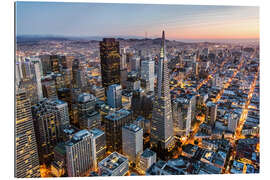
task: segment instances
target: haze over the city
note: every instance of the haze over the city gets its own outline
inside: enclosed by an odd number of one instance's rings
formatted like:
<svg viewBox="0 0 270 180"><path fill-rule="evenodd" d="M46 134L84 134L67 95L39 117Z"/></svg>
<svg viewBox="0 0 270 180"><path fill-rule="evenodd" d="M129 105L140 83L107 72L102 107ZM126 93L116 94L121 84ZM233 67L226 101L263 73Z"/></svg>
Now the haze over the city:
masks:
<svg viewBox="0 0 270 180"><path fill-rule="evenodd" d="M126 4L80 3L45 2L18 2L16 5L16 27L17 35L45 35L83 37L90 36L112 36L156 38L160 36L160 30L165 29L168 34L167 38L171 40L183 40L187 41L206 40L212 41L215 40L250 39L259 39L259 7L231 6L212 6L180 5Z"/></svg>

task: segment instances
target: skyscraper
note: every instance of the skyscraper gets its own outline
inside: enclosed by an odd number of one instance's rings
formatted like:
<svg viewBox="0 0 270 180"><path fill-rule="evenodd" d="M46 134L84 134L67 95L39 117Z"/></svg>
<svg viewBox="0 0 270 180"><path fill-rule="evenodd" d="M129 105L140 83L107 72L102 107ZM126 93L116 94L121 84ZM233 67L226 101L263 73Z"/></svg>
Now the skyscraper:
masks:
<svg viewBox="0 0 270 180"><path fill-rule="evenodd" d="M60 112L56 107L58 103L54 103L53 100L47 99L45 98L36 105L32 107L32 111L34 122L35 129L35 133L37 138L38 150L41 164L42 163L50 163L53 157L53 149L55 145L61 141L61 121L63 118L63 123L65 123L67 116L68 116L67 111ZM66 114L61 118L61 114ZM67 103L66 106L67 108Z"/></svg>
<svg viewBox="0 0 270 180"><path fill-rule="evenodd" d="M72 139L67 142L66 143L66 150L67 164L67 168L68 176L71 177L77 177L85 175L93 166L93 145L92 147L93 139L93 134L92 134L87 130L81 130L73 135Z"/></svg>
<svg viewBox="0 0 270 180"><path fill-rule="evenodd" d="M42 79L41 84L42 82L42 86L43 96L48 98L51 99L56 99L58 98L57 94L55 81L53 80L52 76L49 75L43 78Z"/></svg>
<svg viewBox="0 0 270 180"><path fill-rule="evenodd" d="M134 71L138 72L140 69L140 58L139 57L135 57L131 59L131 70Z"/></svg>
<svg viewBox="0 0 270 180"><path fill-rule="evenodd" d="M96 170L97 170L98 166L98 163L105 158L106 152L106 141L105 132L97 128L94 128L90 130L90 134L91 132L93 135L93 149L94 147L93 153L94 151L93 160L93 169Z"/></svg>
<svg viewBox="0 0 270 180"><path fill-rule="evenodd" d="M107 95L107 102L109 106L113 108L120 109L122 106L122 89L121 85L115 84L108 86Z"/></svg>
<svg viewBox="0 0 270 180"><path fill-rule="evenodd" d="M119 42L117 41L113 38L104 38L103 41L100 42L100 54L101 66L102 84L105 89L107 89L107 87L113 84L120 84L120 57Z"/></svg>
<svg viewBox="0 0 270 180"><path fill-rule="evenodd" d="M21 89L16 89L16 126L15 131L16 129L15 142L16 142L15 149L16 154L15 157L15 177L19 178L34 177L40 177L40 171L38 154L37 149L36 139L31 111L31 107L30 102L26 95L25 91Z"/></svg>
<svg viewBox="0 0 270 180"><path fill-rule="evenodd" d="M149 60L144 60L143 62L142 60L141 71L141 79L146 80L144 81L149 81L149 89L150 91L154 91L154 82L155 78L154 73L155 62L151 60L147 61Z"/></svg>
<svg viewBox="0 0 270 180"><path fill-rule="evenodd" d="M169 85L169 74L167 65L168 61L166 56L165 37L165 33L163 30L162 37L162 41L159 60L158 65L158 79L157 86L155 92L155 99L153 105L152 123L151 132L151 141L153 146L158 146L159 144L162 149L170 149L173 145L174 147L173 128L172 112L171 105L171 101Z"/></svg>
<svg viewBox="0 0 270 180"><path fill-rule="evenodd" d="M124 109L121 109L117 111L106 116L104 120L106 136L107 150L111 151L111 152L115 151L122 152L122 128L123 126L132 122L132 112Z"/></svg>
<svg viewBox="0 0 270 180"><path fill-rule="evenodd" d="M74 59L72 65L72 76L73 76L72 80L73 88L78 88L82 89L86 87L87 85L86 76L83 65L83 61L82 63L79 59Z"/></svg>
<svg viewBox="0 0 270 180"><path fill-rule="evenodd" d="M93 128L100 128L101 122L101 118L99 112L95 111L96 99L96 97L91 94L85 93L83 93L78 96L77 104L78 114L79 127L82 129L87 129L89 130Z"/></svg>
<svg viewBox="0 0 270 180"><path fill-rule="evenodd" d="M140 155L143 151L143 129L138 126L134 124L130 124L122 127L122 146L123 154L127 156L130 159L128 160L136 164L139 162L139 157Z"/></svg>
<svg viewBox="0 0 270 180"><path fill-rule="evenodd" d="M41 73L42 75L41 71L42 71L41 67L41 63L39 59L32 59L34 74L35 72L34 76L35 74L34 78L35 82L37 85L37 92L38 98L40 101L43 97L42 87L41 82Z"/></svg>

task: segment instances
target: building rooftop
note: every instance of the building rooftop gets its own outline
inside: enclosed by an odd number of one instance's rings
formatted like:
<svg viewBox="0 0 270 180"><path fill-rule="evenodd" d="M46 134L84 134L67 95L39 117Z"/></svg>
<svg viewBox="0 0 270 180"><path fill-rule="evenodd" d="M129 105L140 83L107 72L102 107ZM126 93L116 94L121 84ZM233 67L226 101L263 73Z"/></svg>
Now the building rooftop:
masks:
<svg viewBox="0 0 270 180"><path fill-rule="evenodd" d="M91 133L95 136L93 137L98 137L104 134L104 130L103 132L102 130L97 128L94 128L90 130L90 134Z"/></svg>
<svg viewBox="0 0 270 180"><path fill-rule="evenodd" d="M147 158L155 155L156 153L148 148L146 148L141 155L142 157Z"/></svg>
<svg viewBox="0 0 270 180"><path fill-rule="evenodd" d="M141 130L142 130L142 128L134 124L128 124L130 125L126 125L122 127L124 128L135 133Z"/></svg>
<svg viewBox="0 0 270 180"><path fill-rule="evenodd" d="M110 172L113 171L117 168L122 164L127 161L128 161L128 158L116 152L114 152L112 153L100 162L98 164L99 167L106 168L104 169Z"/></svg>
<svg viewBox="0 0 270 180"><path fill-rule="evenodd" d="M55 146L54 151L55 152L57 152L63 155L67 154L66 153L66 151L65 144L63 143L59 143Z"/></svg>
<svg viewBox="0 0 270 180"><path fill-rule="evenodd" d="M131 112L125 109L121 109L113 113L106 116L104 117L107 119L111 120L116 121L123 118L124 117L125 117L131 114Z"/></svg>
<svg viewBox="0 0 270 180"><path fill-rule="evenodd" d="M66 142L66 145L71 146L75 144L83 139L88 136L91 136L92 135L88 130L84 129L85 130L81 130L77 132L73 135L72 139Z"/></svg>
<svg viewBox="0 0 270 180"><path fill-rule="evenodd" d="M83 93L79 95L77 99L78 102L83 103L90 101L92 101L96 100L96 97L94 95L87 93Z"/></svg>

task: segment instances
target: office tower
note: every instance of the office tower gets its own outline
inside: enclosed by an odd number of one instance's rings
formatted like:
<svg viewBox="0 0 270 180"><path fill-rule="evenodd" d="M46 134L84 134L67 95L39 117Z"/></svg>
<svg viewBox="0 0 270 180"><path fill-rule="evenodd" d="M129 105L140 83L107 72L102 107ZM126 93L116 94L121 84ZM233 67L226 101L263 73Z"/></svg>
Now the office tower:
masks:
<svg viewBox="0 0 270 180"><path fill-rule="evenodd" d="M120 109L122 106L122 89L121 85L115 84L108 86L107 95L107 102L109 106L116 109Z"/></svg>
<svg viewBox="0 0 270 180"><path fill-rule="evenodd" d="M65 81L64 76L60 73L56 73L58 74L53 74L51 75L55 82L56 90L62 88L67 87L65 85Z"/></svg>
<svg viewBox="0 0 270 180"><path fill-rule="evenodd" d="M58 116L60 119L60 125L62 129L69 126L70 125L69 112L68 107L68 103L61 100L55 99L51 99L53 100L48 100L49 105L55 108L55 112L56 111Z"/></svg>
<svg viewBox="0 0 270 180"><path fill-rule="evenodd" d="M122 127L127 124L132 122L132 112L124 109L121 109L113 113L107 115L104 119L105 128L106 136L107 150L109 150L111 152L115 151L122 152Z"/></svg>
<svg viewBox="0 0 270 180"><path fill-rule="evenodd" d="M104 100L105 96L105 89L103 87L94 85L90 87L90 93L92 94L97 98L101 100Z"/></svg>
<svg viewBox="0 0 270 180"><path fill-rule="evenodd" d="M141 113L143 113L142 116L149 120L152 119L153 101L154 103L154 92L150 91L148 92L146 92L143 98L142 105L143 112Z"/></svg>
<svg viewBox="0 0 270 180"><path fill-rule="evenodd" d="M141 89L134 90L132 93L131 110L132 108L133 113L133 117L134 119L143 114L144 109L143 108L143 104L144 94L145 94L143 90L140 88Z"/></svg>
<svg viewBox="0 0 270 180"><path fill-rule="evenodd" d="M125 48L122 48L121 51L121 57L120 66L120 70L124 70L127 69L127 56L125 50Z"/></svg>
<svg viewBox="0 0 270 180"><path fill-rule="evenodd" d="M127 84L128 73L127 69L122 69L124 70L120 70L120 83L123 88L126 88Z"/></svg>
<svg viewBox="0 0 270 180"><path fill-rule="evenodd" d="M155 99L153 105L152 123L151 134L151 141L154 147L155 146L160 145L162 149L170 149L173 145L174 147L173 128L172 112L171 105L171 101L169 85L169 78L168 69L167 65L168 61L166 57L165 40L165 33L163 30L162 39L162 44L160 52L160 58L158 64L158 80L156 89L155 94Z"/></svg>
<svg viewBox="0 0 270 180"><path fill-rule="evenodd" d="M15 144L15 153L16 151L15 158L15 178L23 178L40 177L40 171L38 154L37 149L36 139L31 111L31 105L26 93L24 89L16 89L16 111Z"/></svg>
<svg viewBox="0 0 270 180"><path fill-rule="evenodd" d="M53 149L55 145L61 141L61 129L65 124L67 120L68 116L67 114L67 110L61 108L57 109L56 107L59 103L55 103L55 100L52 100L44 98L44 99L34 106L32 106L32 111L34 122L35 129L35 133L37 138L38 150L40 159L39 157L41 163L46 163L46 164L50 163L53 157ZM62 102L60 105L61 106Z"/></svg>
<svg viewBox="0 0 270 180"><path fill-rule="evenodd" d="M71 63L67 61L69 60L71 60L66 57L67 56L59 55L58 56L59 62L60 66L60 71L61 73L64 68L66 68L64 69L69 68L68 65L71 65L67 63Z"/></svg>
<svg viewBox="0 0 270 180"><path fill-rule="evenodd" d="M139 160L139 157L143 150L143 129L138 126L134 124L129 124L122 127L122 150L124 155L128 157L129 161L130 161L136 164Z"/></svg>
<svg viewBox="0 0 270 180"><path fill-rule="evenodd" d="M75 57L72 55L67 55L66 58L66 68L72 70L72 63ZM65 66L64 67L65 69Z"/></svg>
<svg viewBox="0 0 270 180"><path fill-rule="evenodd" d="M217 104L210 101L208 103L207 101L206 108L207 106L206 111L206 115L205 120L212 126L214 126L216 120L217 112Z"/></svg>
<svg viewBox="0 0 270 180"><path fill-rule="evenodd" d="M60 73L61 71L60 67L59 56L55 55L50 55L50 60L51 68L51 72L56 73Z"/></svg>
<svg viewBox="0 0 270 180"><path fill-rule="evenodd" d="M33 78L33 74L31 68L31 63L29 58L26 58L26 60L25 58L23 62L22 60L21 67L22 71L22 75L23 79L31 79Z"/></svg>
<svg viewBox="0 0 270 180"><path fill-rule="evenodd" d="M25 78L26 79L22 79L19 85L19 88L21 88L25 89L26 94L28 94L25 96L29 97L29 98L31 105L34 105L38 103L38 98L39 100L38 96L37 85L34 81L35 80L31 79Z"/></svg>
<svg viewBox="0 0 270 180"><path fill-rule="evenodd" d="M49 75L47 76L42 78L41 81L42 86L43 96L49 99L56 99L58 98L56 88L55 82L53 78L51 78L53 77Z"/></svg>
<svg viewBox="0 0 270 180"><path fill-rule="evenodd" d="M154 73L155 62L151 60L144 60L143 62L142 60L141 69L141 79L145 81L148 81L149 83L149 89L150 91L154 91L154 82L155 78Z"/></svg>
<svg viewBox="0 0 270 180"><path fill-rule="evenodd" d="M93 148L95 149L92 151L96 153L93 156L93 169L96 170L98 169L98 163L105 158L106 152L106 139L105 132L97 128L94 128L90 130L90 134L91 132L93 135Z"/></svg>
<svg viewBox="0 0 270 180"><path fill-rule="evenodd" d="M184 119L183 115L185 111L184 107L183 109L184 103L181 103L176 100L178 99L174 99L172 102L172 113L173 123L174 135L178 135L179 136L183 135L185 130L185 126L184 125L186 121L184 121Z"/></svg>
<svg viewBox="0 0 270 180"><path fill-rule="evenodd" d="M151 167L155 162L156 164L156 153L147 148L147 149L144 150L140 157L140 161L139 166L141 170L145 173L147 169Z"/></svg>
<svg viewBox="0 0 270 180"><path fill-rule="evenodd" d="M177 135L184 135L188 136L191 130L192 118L192 109L194 102L194 97L196 96L183 96L185 97L180 97L173 100L172 105L173 116L174 130L174 134Z"/></svg>
<svg viewBox="0 0 270 180"><path fill-rule="evenodd" d="M131 71L134 71L139 72L140 68L140 58L138 57L134 57L136 58L132 58L131 61Z"/></svg>
<svg viewBox="0 0 270 180"><path fill-rule="evenodd" d="M32 79L36 85L37 90L38 100L41 100L43 97L42 87L41 82L42 66L39 58L31 58L30 61L30 65L32 77Z"/></svg>
<svg viewBox="0 0 270 180"><path fill-rule="evenodd" d="M71 89L69 88L60 88L58 89L57 90L57 95L58 99L64 101L65 103L66 101L68 105L69 115L70 117L72 114L72 102L71 93Z"/></svg>
<svg viewBox="0 0 270 180"><path fill-rule="evenodd" d="M77 126L78 127L79 127L78 116L78 111L77 104L78 96L82 93L81 89L77 88L72 88L71 91L71 112L72 112L70 117L71 121L72 124Z"/></svg>
<svg viewBox="0 0 270 180"><path fill-rule="evenodd" d="M114 152L112 153L100 162L98 163L99 171L99 175L102 176L123 176L128 172L129 168L129 163L128 158L116 152Z"/></svg>
<svg viewBox="0 0 270 180"><path fill-rule="evenodd" d="M128 73L127 81L126 82L127 90L131 91L135 90L140 89L141 85L140 79L139 77L139 73L135 71L132 71Z"/></svg>
<svg viewBox="0 0 270 180"><path fill-rule="evenodd" d="M99 128L101 124L101 118L99 112L98 113L95 109L96 103L96 97L91 94L85 93L83 93L79 95L77 101L78 119L80 129L87 129L89 130L93 128Z"/></svg>
<svg viewBox="0 0 270 180"><path fill-rule="evenodd" d="M82 89L86 88L87 84L85 71L83 70L84 66L83 68L83 63L78 59L74 59L72 65L72 71L73 81L72 79L73 88L78 88Z"/></svg>
<svg viewBox="0 0 270 180"><path fill-rule="evenodd" d="M120 57L119 46L119 42L117 41L113 38L104 38L103 41L100 42L100 51L101 69L102 81L102 85L106 90L107 88L107 87L113 84L120 84Z"/></svg>
<svg viewBox="0 0 270 180"><path fill-rule="evenodd" d="M82 130L76 133L75 133L71 140L67 141L66 144L66 148L67 168L68 176L71 177L77 177L85 175L90 171L93 166L93 150L92 146L93 140L93 135L87 130Z"/></svg>

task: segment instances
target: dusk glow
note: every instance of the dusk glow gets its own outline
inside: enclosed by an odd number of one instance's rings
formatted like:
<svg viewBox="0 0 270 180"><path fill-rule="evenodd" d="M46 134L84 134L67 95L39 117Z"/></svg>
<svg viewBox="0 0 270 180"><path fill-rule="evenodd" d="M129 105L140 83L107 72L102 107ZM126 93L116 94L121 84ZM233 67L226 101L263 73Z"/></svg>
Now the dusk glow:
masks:
<svg viewBox="0 0 270 180"><path fill-rule="evenodd" d="M19 2L16 4L17 18L17 35L53 35L76 36L116 36L120 35L127 36L137 36L144 37L147 33L147 37L152 38L159 37L160 31L164 28L168 33L167 39L183 40L184 39L259 39L259 7L229 6L209 6L175 5L154 5L132 4L108 4L86 3L75 3L23 2Z"/></svg>

